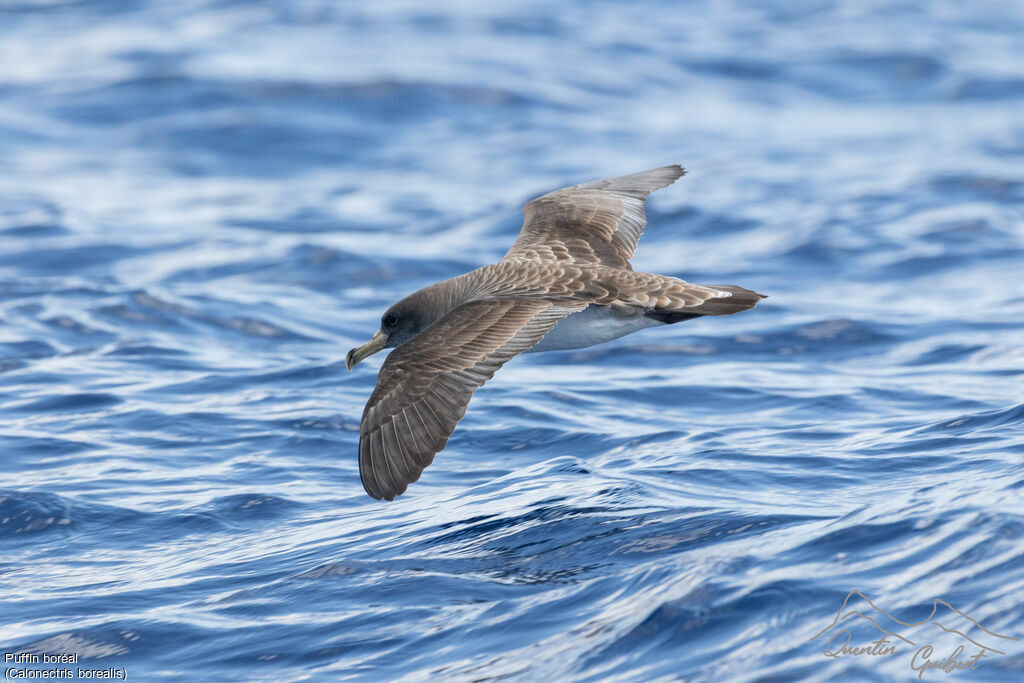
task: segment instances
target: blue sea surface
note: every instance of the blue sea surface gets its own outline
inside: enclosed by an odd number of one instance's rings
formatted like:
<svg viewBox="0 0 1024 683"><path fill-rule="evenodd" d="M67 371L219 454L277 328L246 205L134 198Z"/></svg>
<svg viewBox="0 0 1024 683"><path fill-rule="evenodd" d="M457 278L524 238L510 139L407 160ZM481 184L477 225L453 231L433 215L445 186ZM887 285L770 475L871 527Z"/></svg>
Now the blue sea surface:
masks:
<svg viewBox="0 0 1024 683"><path fill-rule="evenodd" d="M619 681L919 680L910 658L925 639L892 655L826 655L822 636L852 590L903 623L924 621L939 598L999 636L979 665L952 674L960 681L1024 681L1024 3L979 0L819 1L464 2L0 0L0 653L77 653L82 668L117 668L134 681L528 680ZM700 283L741 285L770 295L756 310L643 331L598 347L515 358L478 392L450 443L406 494L390 504L364 494L356 460L359 419L384 354L346 371L344 352L369 338L389 304L418 288L500 259L520 230L523 202L564 185L681 162L689 175L651 197L635 267ZM878 632L854 630L852 644L875 640ZM920 680L953 678L932 668Z"/></svg>

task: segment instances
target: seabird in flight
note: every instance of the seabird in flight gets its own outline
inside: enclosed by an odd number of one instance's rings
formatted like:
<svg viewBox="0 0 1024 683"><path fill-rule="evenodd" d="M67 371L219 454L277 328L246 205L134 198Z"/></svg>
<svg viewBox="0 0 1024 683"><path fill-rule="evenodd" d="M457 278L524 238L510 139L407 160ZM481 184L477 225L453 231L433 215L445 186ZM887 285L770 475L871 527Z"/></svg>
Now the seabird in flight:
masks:
<svg viewBox="0 0 1024 683"><path fill-rule="evenodd" d="M702 316L731 315L754 307L763 295L735 285L695 285L673 277L634 271L629 262L645 225L644 200L650 192L668 186L685 173L679 165L673 165L615 178L585 183L548 193L526 204L524 225L518 238L502 260L419 290L391 306L382 316L380 328L368 342L349 351L345 360L348 369L383 348L394 348L382 366L362 416L359 446L360 477L367 493L374 498L392 500L406 490L441 451L463 415L474 392L511 358L523 352L582 348L615 339L647 327L670 324Z"/></svg>

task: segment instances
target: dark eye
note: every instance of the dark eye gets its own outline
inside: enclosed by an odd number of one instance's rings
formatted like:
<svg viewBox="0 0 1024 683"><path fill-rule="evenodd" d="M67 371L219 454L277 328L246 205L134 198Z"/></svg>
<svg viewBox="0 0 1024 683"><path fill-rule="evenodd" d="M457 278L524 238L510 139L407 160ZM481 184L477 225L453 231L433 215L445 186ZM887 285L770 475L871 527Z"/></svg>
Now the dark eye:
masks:
<svg viewBox="0 0 1024 683"><path fill-rule="evenodd" d="M387 313L382 320L384 327L394 327L397 323L397 317L391 313Z"/></svg>

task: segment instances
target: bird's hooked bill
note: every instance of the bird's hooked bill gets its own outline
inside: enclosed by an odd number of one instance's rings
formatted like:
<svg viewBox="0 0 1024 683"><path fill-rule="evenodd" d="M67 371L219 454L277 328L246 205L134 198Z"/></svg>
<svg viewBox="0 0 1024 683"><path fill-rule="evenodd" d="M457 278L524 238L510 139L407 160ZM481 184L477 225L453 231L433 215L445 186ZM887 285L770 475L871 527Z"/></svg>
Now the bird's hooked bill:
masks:
<svg viewBox="0 0 1024 683"><path fill-rule="evenodd" d="M385 348L388 338L386 334L378 330L369 341L348 351L345 358L346 367L350 370L359 362Z"/></svg>

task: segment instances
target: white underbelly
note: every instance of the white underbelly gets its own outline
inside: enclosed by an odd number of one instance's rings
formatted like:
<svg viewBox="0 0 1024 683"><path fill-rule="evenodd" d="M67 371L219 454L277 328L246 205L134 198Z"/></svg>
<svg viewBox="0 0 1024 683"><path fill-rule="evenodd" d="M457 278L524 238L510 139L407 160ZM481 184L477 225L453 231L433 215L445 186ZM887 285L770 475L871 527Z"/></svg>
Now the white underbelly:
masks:
<svg viewBox="0 0 1024 683"><path fill-rule="evenodd" d="M613 311L610 307L592 304L584 310L570 315L563 319L534 347L528 352L539 352L583 348L615 339L645 328L665 324L646 317L638 311L634 314Z"/></svg>

